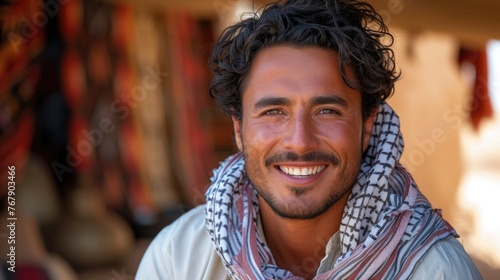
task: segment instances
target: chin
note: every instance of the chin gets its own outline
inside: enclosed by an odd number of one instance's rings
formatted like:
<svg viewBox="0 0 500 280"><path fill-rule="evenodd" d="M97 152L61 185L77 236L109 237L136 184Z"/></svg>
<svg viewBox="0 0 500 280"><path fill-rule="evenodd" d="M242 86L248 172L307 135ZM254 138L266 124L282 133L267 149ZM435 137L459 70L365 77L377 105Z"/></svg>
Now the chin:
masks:
<svg viewBox="0 0 500 280"><path fill-rule="evenodd" d="M304 220L314 219L320 216L326 212L337 203L339 202L342 197L330 196L328 200L318 201L314 199L306 199L304 194L294 197L285 201L278 201L271 197L266 196L262 196L264 200L274 212L277 215L285 219ZM307 192L300 187L301 193Z"/></svg>

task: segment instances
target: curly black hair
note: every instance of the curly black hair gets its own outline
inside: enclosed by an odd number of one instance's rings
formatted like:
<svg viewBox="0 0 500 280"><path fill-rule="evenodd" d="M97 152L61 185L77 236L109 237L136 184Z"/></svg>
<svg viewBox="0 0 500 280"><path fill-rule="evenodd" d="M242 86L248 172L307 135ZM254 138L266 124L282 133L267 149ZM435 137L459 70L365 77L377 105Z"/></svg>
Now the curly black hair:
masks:
<svg viewBox="0 0 500 280"><path fill-rule="evenodd" d="M209 64L210 69L215 73L209 89L210 94L225 113L241 119L242 113L241 105L243 88L253 60L259 51L266 47L278 45L288 45L300 47L313 46L335 50L339 58L339 67L345 82L349 87L361 91L363 118L365 118L382 102L394 93L394 84L401 75L395 68L394 54L391 48L394 40L382 18L369 3L347 0L288 0L290 1L272 3L267 5L247 18L225 29L215 44ZM355 76L352 80L348 76L347 69L351 70Z"/></svg>

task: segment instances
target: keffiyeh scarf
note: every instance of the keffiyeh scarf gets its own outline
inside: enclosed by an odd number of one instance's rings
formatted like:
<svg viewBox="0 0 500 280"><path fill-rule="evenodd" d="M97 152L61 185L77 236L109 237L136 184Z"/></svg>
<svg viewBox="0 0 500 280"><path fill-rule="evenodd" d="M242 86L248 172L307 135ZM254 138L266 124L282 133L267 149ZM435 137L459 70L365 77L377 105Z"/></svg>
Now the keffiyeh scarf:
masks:
<svg viewBox="0 0 500 280"><path fill-rule="evenodd" d="M385 103L380 106L376 118L371 138L361 166L359 175L345 207L340 229L340 236L342 253L330 270L315 277L315 279L407 279L428 249L436 242L451 235L457 236L453 229L430 204L417 188L411 176L398 162L403 150L403 141L399 126L399 119L393 110ZM239 153L226 159L214 173L211 185L206 194L205 222L206 228L231 279L301 279L290 272L276 266L271 252L258 232L259 203L257 195L246 174L243 155Z"/></svg>

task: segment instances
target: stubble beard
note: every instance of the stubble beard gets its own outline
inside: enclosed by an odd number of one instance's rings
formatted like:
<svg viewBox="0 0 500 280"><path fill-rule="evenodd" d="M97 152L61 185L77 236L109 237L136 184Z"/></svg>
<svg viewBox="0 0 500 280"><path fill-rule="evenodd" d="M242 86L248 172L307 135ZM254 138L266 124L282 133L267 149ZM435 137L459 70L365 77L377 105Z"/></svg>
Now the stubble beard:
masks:
<svg viewBox="0 0 500 280"><path fill-rule="evenodd" d="M265 175L260 170L258 160L254 160L247 154L246 149L243 149L245 160L245 166L248 178L260 197L267 203L274 213L281 217L286 219L303 220L307 220L316 218L323 214L340 201L350 192L357 179L357 174L345 174L350 176L339 178L339 182L330 186L331 193L323 199L318 201L312 205L289 205L279 201L277 197L270 191L272 187L268 182ZM289 192L299 201L310 192L315 190L313 186L307 187L302 187L286 186ZM358 172L359 168L354 170ZM266 168L273 168L268 166Z"/></svg>

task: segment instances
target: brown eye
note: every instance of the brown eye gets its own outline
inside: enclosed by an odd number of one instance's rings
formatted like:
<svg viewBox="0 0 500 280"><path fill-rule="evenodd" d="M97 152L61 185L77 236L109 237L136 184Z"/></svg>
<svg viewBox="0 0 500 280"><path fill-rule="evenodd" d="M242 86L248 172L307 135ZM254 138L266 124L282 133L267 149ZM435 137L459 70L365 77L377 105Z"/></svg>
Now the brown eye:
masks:
<svg viewBox="0 0 500 280"><path fill-rule="evenodd" d="M340 112L337 111L332 109L322 109L317 113L322 114L331 114L340 115Z"/></svg>
<svg viewBox="0 0 500 280"><path fill-rule="evenodd" d="M273 110L269 110L265 112L265 115L279 115L284 113L280 110L276 109L271 109Z"/></svg>

